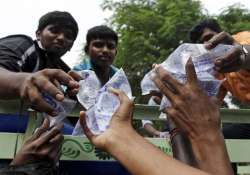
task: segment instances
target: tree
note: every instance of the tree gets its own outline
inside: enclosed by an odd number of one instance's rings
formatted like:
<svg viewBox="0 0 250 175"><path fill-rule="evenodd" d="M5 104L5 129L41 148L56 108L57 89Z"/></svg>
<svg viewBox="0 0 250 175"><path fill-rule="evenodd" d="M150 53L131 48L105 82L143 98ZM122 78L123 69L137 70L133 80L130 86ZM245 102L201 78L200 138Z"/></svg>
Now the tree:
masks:
<svg viewBox="0 0 250 175"><path fill-rule="evenodd" d="M115 63L118 67L123 67L127 75L132 86L133 93L136 97L140 97L141 92L140 87L140 82L145 74L150 70L153 63L161 63L181 42L189 42L188 37L188 33L192 26L194 25L202 19L212 17L203 13L205 13L201 6L200 1L190 0L109 0L104 0L102 6L104 10L113 10L113 15L107 21L117 32L120 38L119 40L118 53ZM225 9L217 16L211 16L217 19L224 30L232 34L244 30L250 30L250 11L240 4L235 4Z"/></svg>
<svg viewBox="0 0 250 175"><path fill-rule="evenodd" d="M111 26L118 32L120 38L119 43L119 51L115 63L118 67L123 67L132 85L133 93L136 97L140 96L140 82L147 71L148 72L151 68L152 63L161 63L180 43L188 41L188 36L187 34L191 27L204 16L201 11L201 6L199 1L187 0L125 0L119 1L109 0L105 0L103 4L103 10L108 9L114 12L112 17L108 21Z"/></svg>
<svg viewBox="0 0 250 175"><path fill-rule="evenodd" d="M234 34L238 32L246 30L250 30L250 11L244 7L244 6L239 3L228 7L220 13L217 17L218 20L223 29L228 32L232 34Z"/></svg>

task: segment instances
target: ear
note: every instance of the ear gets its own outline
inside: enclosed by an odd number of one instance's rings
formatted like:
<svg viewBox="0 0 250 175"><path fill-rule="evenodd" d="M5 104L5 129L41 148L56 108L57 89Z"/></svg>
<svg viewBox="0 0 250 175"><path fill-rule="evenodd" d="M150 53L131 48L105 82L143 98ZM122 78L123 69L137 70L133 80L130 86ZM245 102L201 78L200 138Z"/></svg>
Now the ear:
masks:
<svg viewBox="0 0 250 175"><path fill-rule="evenodd" d="M89 45L87 43L84 48L85 53L88 54Z"/></svg>
<svg viewBox="0 0 250 175"><path fill-rule="evenodd" d="M117 49L117 47L115 51L115 56L116 56L118 52Z"/></svg>
<svg viewBox="0 0 250 175"><path fill-rule="evenodd" d="M36 31L36 36L37 40L40 40L41 38L41 31L39 30Z"/></svg>

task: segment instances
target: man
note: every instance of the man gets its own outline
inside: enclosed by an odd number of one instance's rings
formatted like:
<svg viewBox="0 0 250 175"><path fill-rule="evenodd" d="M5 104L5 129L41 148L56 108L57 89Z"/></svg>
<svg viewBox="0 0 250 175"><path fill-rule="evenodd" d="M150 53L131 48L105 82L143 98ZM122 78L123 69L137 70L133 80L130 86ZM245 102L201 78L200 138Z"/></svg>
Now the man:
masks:
<svg viewBox="0 0 250 175"><path fill-rule="evenodd" d="M48 94L60 102L64 99L64 94L60 86L62 84L67 86L68 88L69 95L74 95L78 92L79 85L74 79L78 80L81 78L77 74L71 72L67 74L70 69L61 59L64 54L71 49L78 33L78 26L75 20L69 12L53 11L42 16L39 21L38 28L36 32L36 40L33 41L29 36L23 35L12 35L0 39L0 82L1 86L0 91L0 98L5 99L16 98L20 98L30 103L32 107L39 111L48 113L49 115L56 116L57 112L42 98L42 93Z"/></svg>
<svg viewBox="0 0 250 175"><path fill-rule="evenodd" d="M221 32L221 29L218 23L213 19L207 19L194 26L190 32L190 38L192 42L197 43L206 43L206 47L210 49L214 47L219 43L236 45L237 47L229 53L225 55L220 58L216 59L215 64L215 70L220 73L218 77L220 79L227 79L223 83L218 96L221 101L225 96L228 91L232 93L233 97L236 97L241 103L246 104L250 103L250 91L249 81L250 75L249 71L250 67L250 57L248 53L250 50L249 43L250 45L250 32L241 32L237 34L232 37L228 34L224 32ZM223 126L223 133L226 139L250 139L250 124L232 124Z"/></svg>
<svg viewBox="0 0 250 175"><path fill-rule="evenodd" d="M77 71L86 70L93 70L96 74L102 85L103 85L114 75L117 70L117 68L112 65L114 60L117 53L118 37L116 33L110 28L106 26L102 25L98 26L96 26L88 30L88 32L86 38L86 44L84 50L87 56L87 57L83 58L83 59L80 64L76 65L73 69Z"/></svg>

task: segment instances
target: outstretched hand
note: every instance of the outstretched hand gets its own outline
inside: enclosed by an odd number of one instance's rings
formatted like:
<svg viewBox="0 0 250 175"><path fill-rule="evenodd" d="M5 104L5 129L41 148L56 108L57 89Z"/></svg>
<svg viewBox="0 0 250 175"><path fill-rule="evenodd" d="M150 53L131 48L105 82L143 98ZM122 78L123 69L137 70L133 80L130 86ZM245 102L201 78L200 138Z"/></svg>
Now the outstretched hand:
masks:
<svg viewBox="0 0 250 175"><path fill-rule="evenodd" d="M48 94L58 101L62 101L64 99L64 95L61 89L60 84L65 85L75 93L77 92L79 88L79 84L69 75L63 71L58 69L45 69L34 73L20 74L20 81L18 84L18 94L19 92L21 98L31 103L32 107L39 111L48 113L48 114L52 116L56 116L57 112L44 100L41 93L44 92Z"/></svg>
<svg viewBox="0 0 250 175"><path fill-rule="evenodd" d="M61 146L63 139L63 135L62 135L60 130L62 129L63 125L58 125L54 126L51 128L49 128L49 120L45 119L41 127L37 129L37 130L24 144L15 157L11 163L11 165L17 166L21 165L25 165L29 163L33 163L46 160L51 161L56 163L59 159L60 155Z"/></svg>
<svg viewBox="0 0 250 175"><path fill-rule="evenodd" d="M181 129L188 135L190 139L200 137L206 137L205 134L210 134L219 130L220 126L219 107L215 98L210 98L199 86L193 63L190 58L186 65L187 83L183 84L179 82L170 75L165 69L160 66L156 67L156 75L153 79L154 82L163 94L168 98L171 103L171 107L167 107L164 111L168 114L180 129Z"/></svg>
<svg viewBox="0 0 250 175"><path fill-rule="evenodd" d="M121 134L126 133L133 131L134 133L134 131L131 124L132 120L133 106L134 106L133 101L131 101L123 91L111 88L108 90L116 95L117 95L120 101L120 105L119 107L113 115L110 124L109 128L103 133L99 135L95 135L91 132L86 123L86 118L85 120L86 115L85 112L81 111L80 114L80 123L84 131L84 132L90 141L97 147L106 150L107 148L108 143L113 139L119 139L121 135Z"/></svg>
<svg viewBox="0 0 250 175"><path fill-rule="evenodd" d="M238 44L236 42L231 35L225 32L221 32L213 37L207 42L206 41L205 46L207 49L211 49L215 47L219 44L225 44L232 45L236 46L229 52L222 56L217 58L215 61L215 70L218 72L223 73L234 72L244 68L244 54L241 46Z"/></svg>

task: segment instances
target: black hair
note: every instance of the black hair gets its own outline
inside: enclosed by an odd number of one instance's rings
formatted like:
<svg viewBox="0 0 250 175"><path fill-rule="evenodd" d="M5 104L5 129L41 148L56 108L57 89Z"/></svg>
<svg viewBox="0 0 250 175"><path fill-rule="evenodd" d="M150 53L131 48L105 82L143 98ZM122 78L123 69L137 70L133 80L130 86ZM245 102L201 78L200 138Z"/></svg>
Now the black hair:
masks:
<svg viewBox="0 0 250 175"><path fill-rule="evenodd" d="M37 31L41 31L47 26L53 24L53 25L57 25L61 27L64 27L71 30L73 34L74 39L76 39L78 32L78 25L76 21L70 13L63 11L51 11L53 12L49 12L42 16L39 20L38 28Z"/></svg>
<svg viewBox="0 0 250 175"><path fill-rule="evenodd" d="M214 19L206 19L200 22L196 25L190 30L189 35L190 40L194 43L198 43L197 42L201 36L205 28L208 28L215 32L219 33L221 32L221 28L217 21Z"/></svg>
<svg viewBox="0 0 250 175"><path fill-rule="evenodd" d="M117 45L118 41L118 36L116 32L107 26L103 25L99 25L101 26L96 26L92 28L89 29L87 33L86 40L86 44L84 49L85 51L85 53L87 53L90 42L95 39L110 39L114 40Z"/></svg>

